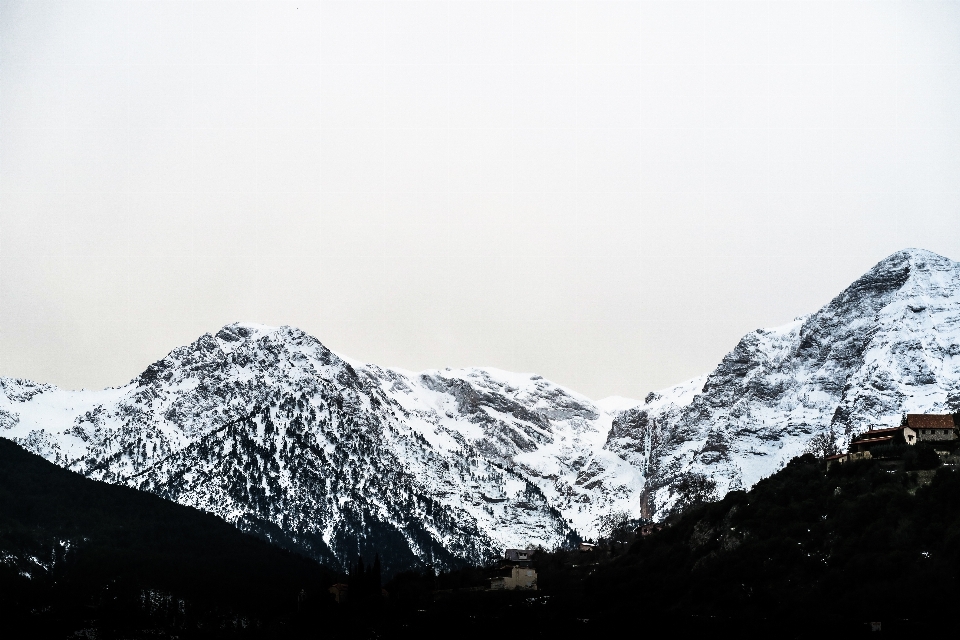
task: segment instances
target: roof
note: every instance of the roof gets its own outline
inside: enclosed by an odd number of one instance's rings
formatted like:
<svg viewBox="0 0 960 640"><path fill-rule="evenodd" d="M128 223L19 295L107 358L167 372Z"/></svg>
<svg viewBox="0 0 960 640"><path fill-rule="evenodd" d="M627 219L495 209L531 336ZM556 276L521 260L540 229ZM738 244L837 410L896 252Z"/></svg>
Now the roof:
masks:
<svg viewBox="0 0 960 640"><path fill-rule="evenodd" d="M893 435L884 437L874 438L859 439L851 443L851 446L858 444L872 444L888 442L893 440Z"/></svg>
<svg viewBox="0 0 960 640"><path fill-rule="evenodd" d="M891 427L893 428L874 429L860 434L860 439L869 438L867 439L892 436L903 427Z"/></svg>
<svg viewBox="0 0 960 640"><path fill-rule="evenodd" d="M504 556L507 561L520 561L531 560L535 553L535 550L506 549Z"/></svg>
<svg viewBox="0 0 960 640"><path fill-rule="evenodd" d="M926 429L954 429L954 419L952 414L908 414L907 419L909 426L913 429L921 428Z"/></svg>
<svg viewBox="0 0 960 640"><path fill-rule="evenodd" d="M836 454L825 458L827 461L846 457L849 454L842 453L840 454Z"/></svg>

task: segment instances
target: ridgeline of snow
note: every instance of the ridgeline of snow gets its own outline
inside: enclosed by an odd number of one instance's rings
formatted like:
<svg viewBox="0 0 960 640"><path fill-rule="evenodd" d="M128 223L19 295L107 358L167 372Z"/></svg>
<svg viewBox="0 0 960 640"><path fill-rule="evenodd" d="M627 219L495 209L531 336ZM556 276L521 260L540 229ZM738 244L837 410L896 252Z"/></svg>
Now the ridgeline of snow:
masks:
<svg viewBox="0 0 960 640"><path fill-rule="evenodd" d="M68 391L23 380L0 378L0 434L58 464L104 481L130 485L203 510L321 560L343 565L360 552L381 551L388 572L426 563L445 566L487 559L508 547L560 545L573 534L595 538L601 517L612 512L656 518L691 501L751 485L799 453L843 445L854 430L896 423L903 411L948 411L960 408L960 264L922 250L906 250L884 260L818 312L781 327L747 334L712 373L637 400L614 397L595 402L537 376L480 368L410 372L357 363L338 356L299 329L236 323L171 352L126 386L102 391Z"/></svg>
<svg viewBox="0 0 960 640"><path fill-rule="evenodd" d="M606 446L641 468L645 475L645 514L661 515L699 497L751 486L795 456L808 451L821 454L835 447L845 447L851 435L872 427L895 426L904 412L946 413L960 410L960 264L925 250L907 249L887 257L820 310L781 327L748 333L711 374L648 397L644 404L617 414Z"/></svg>
<svg viewBox="0 0 960 640"><path fill-rule="evenodd" d="M237 525L328 562L347 563L359 552L380 551L393 570L429 562L443 566L488 559L508 547L561 545L573 530L596 537L598 517L610 511L637 512L644 478L634 467L603 447L613 419L585 398L536 376L476 368L413 373L348 362L296 328L233 324L170 353L124 387L95 392L62 390L21 380L1 379L0 433L51 461L103 481L126 484L216 514Z"/></svg>

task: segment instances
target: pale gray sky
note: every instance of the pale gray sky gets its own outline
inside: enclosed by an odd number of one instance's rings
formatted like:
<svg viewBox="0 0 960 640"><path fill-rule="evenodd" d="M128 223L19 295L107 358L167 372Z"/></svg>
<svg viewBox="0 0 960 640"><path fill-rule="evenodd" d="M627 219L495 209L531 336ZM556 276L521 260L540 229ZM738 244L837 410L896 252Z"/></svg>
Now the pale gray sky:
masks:
<svg viewBox="0 0 960 640"><path fill-rule="evenodd" d="M535 372L596 398L616 394L635 397L710 370L744 333L815 310L881 258L908 245L960 257L960 2L133 2L0 2L0 375L26 377L76 388L123 384L169 350L233 320L300 326L340 353L367 361L408 368L480 365Z"/></svg>

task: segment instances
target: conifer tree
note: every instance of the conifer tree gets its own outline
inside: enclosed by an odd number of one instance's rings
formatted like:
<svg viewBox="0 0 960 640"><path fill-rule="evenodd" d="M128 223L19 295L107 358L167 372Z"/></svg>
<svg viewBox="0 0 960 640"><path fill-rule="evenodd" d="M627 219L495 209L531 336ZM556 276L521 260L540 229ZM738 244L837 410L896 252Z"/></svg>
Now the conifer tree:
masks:
<svg viewBox="0 0 960 640"><path fill-rule="evenodd" d="M350 601L355 606L363 606L367 600L368 590L367 584L368 580L366 574L365 567L362 555L358 554L356 564L351 566L351 572L348 584Z"/></svg>
<svg viewBox="0 0 960 640"><path fill-rule="evenodd" d="M379 553L376 553L369 580L370 584L370 591L373 602L378 602L381 596L382 581L381 564L379 556Z"/></svg>

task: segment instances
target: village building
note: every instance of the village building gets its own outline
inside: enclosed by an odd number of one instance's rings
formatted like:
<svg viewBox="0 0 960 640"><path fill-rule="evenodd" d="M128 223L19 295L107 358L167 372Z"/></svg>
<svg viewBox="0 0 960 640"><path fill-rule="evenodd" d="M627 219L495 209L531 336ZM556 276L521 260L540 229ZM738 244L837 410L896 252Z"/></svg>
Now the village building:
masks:
<svg viewBox="0 0 960 640"><path fill-rule="evenodd" d="M491 579L491 584L490 588L493 590L513 590L517 589L526 590L537 590L537 571L531 567L512 566L500 568L504 574Z"/></svg>
<svg viewBox="0 0 960 640"><path fill-rule="evenodd" d="M537 590L537 572L532 566L532 561L535 554L535 550L507 549L504 554L504 562L498 571L499 575L491 579L490 590Z"/></svg>
<svg viewBox="0 0 960 640"><path fill-rule="evenodd" d="M580 552L591 552L595 549L596 545L592 543L580 542L578 548Z"/></svg>
<svg viewBox="0 0 960 640"><path fill-rule="evenodd" d="M949 414L907 414L902 424L898 427L870 430L861 434L850 446L850 453L858 453L871 452L879 446L895 444L915 445L922 442L940 442L957 440L957 432L953 416Z"/></svg>
<svg viewBox="0 0 960 640"><path fill-rule="evenodd" d="M895 444L897 439L905 429L904 427L897 427L893 428L889 428L870 430L861 434L855 441L851 442L850 449L850 453L858 453L869 452L879 446L885 446ZM912 442L908 439L906 443L910 444ZM906 437L908 433L902 433Z"/></svg>
<svg viewBox="0 0 960 640"><path fill-rule="evenodd" d="M856 460L871 459L877 456L877 448L897 444L915 445L919 443L941 443L959 439L953 414L907 414L900 426L891 428L871 429L861 434L852 442L848 453L830 456L825 459L829 467L833 464Z"/></svg>
<svg viewBox="0 0 960 640"><path fill-rule="evenodd" d="M341 604L346 602L349 588L347 584L343 583L337 583L330 587L328 590L333 596L336 603Z"/></svg>
<svg viewBox="0 0 960 640"><path fill-rule="evenodd" d="M527 566L531 564L535 551L533 550L507 549L505 550L504 559L505 563L523 566Z"/></svg>
<svg viewBox="0 0 960 640"><path fill-rule="evenodd" d="M863 451L840 454L835 455L825 458L828 468L833 464L841 464L848 461L862 460L871 459L872 457L871 452L868 450Z"/></svg>
<svg viewBox="0 0 960 640"><path fill-rule="evenodd" d="M329 588L328 592L333 595L334 599L337 604L343 604L347 602L349 598L349 585L345 583L336 583ZM381 598L388 598L390 593L385 589L381 588Z"/></svg>
<svg viewBox="0 0 960 640"><path fill-rule="evenodd" d="M917 442L938 442L956 440L958 436L953 414L908 414L906 417L905 436L908 432L915 437ZM908 439L908 444L915 443Z"/></svg>

